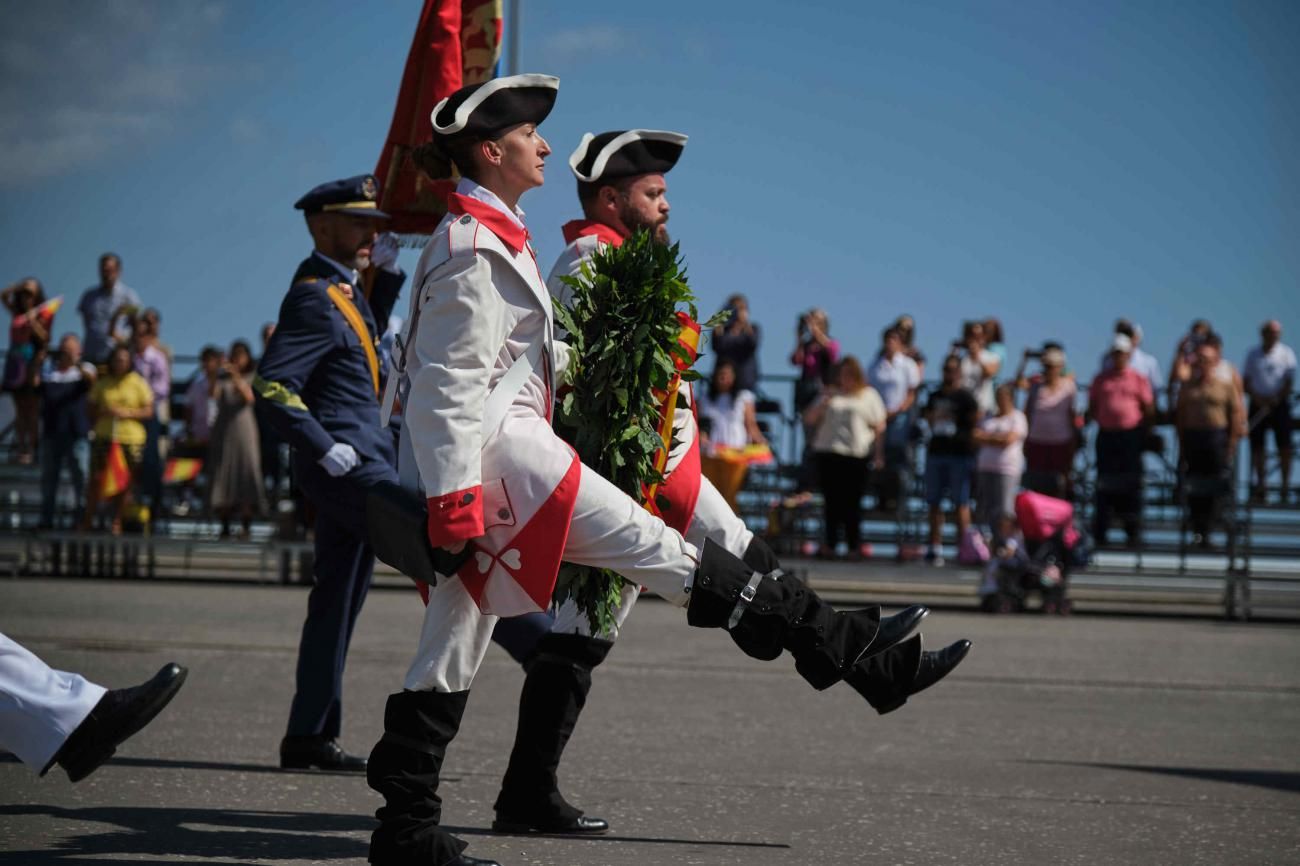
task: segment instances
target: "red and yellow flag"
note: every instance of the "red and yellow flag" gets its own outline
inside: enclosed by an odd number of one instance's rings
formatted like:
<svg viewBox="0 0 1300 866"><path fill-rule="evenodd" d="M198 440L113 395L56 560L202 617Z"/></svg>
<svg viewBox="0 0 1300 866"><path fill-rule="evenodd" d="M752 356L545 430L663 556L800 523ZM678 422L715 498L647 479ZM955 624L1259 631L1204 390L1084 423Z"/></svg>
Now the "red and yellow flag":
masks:
<svg viewBox="0 0 1300 866"><path fill-rule="evenodd" d="M380 209L393 216L389 229L400 234L431 234L446 210L446 195L454 189L455 178L429 180L409 159L411 150L431 139L430 112L438 102L463 86L493 78L500 55L503 26L503 0L425 0L402 78L396 106L388 135L374 173L381 181Z"/></svg>
<svg viewBox="0 0 1300 866"><path fill-rule="evenodd" d="M131 478L131 471L122 445L115 441L110 444L105 465L100 480L100 490L102 498L110 498L118 495L126 491L130 484Z"/></svg>
<svg viewBox="0 0 1300 866"><path fill-rule="evenodd" d="M169 458L166 463L162 480L167 484L184 483L194 480L202 471L203 460L199 458Z"/></svg>

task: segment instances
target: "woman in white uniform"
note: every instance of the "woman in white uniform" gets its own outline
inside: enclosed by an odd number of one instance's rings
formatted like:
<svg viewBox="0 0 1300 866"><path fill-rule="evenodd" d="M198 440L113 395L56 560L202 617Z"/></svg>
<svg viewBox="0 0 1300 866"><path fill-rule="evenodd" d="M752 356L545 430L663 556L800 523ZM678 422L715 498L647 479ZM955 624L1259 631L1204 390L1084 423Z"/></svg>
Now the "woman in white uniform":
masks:
<svg viewBox="0 0 1300 866"><path fill-rule="evenodd" d="M463 853L466 844L441 829L437 781L446 748L458 729L474 674L483 659L496 619L547 608L561 560L612 569L687 610L690 625L725 628L746 654L768 660L790 650L799 673L817 689L882 675L869 661L906 640L920 620L915 615L881 619L878 607L837 613L800 582L776 572L762 574L710 541L699 549L582 463L551 428L554 394L569 359L567 347L554 340L550 297L537 265L517 203L524 191L541 185L549 147L536 128L553 107L559 80L532 74L496 79L455 92L432 111L434 140L464 177L419 262L395 380L404 420L398 468L404 485L418 488L428 503L428 542L452 554L469 554L431 591L418 649L403 691L388 697L384 735L369 756L368 782L387 799L371 841L370 861L380 866L418 862L438 866L488 865ZM899 654L891 676L899 700L927 686L945 673L924 664L918 641L912 653Z"/></svg>

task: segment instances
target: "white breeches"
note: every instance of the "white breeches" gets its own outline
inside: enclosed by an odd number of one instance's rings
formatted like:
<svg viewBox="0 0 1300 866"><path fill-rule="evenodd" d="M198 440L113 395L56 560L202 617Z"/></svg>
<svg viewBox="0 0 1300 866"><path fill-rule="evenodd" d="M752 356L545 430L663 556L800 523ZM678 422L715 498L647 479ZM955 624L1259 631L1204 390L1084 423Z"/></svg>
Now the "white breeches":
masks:
<svg viewBox="0 0 1300 866"><path fill-rule="evenodd" d="M737 557L742 557L753 539L753 533L732 509L710 481L702 476L700 491L693 518L687 529L686 541L698 549L708 539L721 546ZM591 635L589 619L570 598L555 611L555 621L551 631L557 633ZM624 587L619 608L616 612L614 632L596 636L613 642L640 594L640 585L629 584Z"/></svg>
<svg viewBox="0 0 1300 866"><path fill-rule="evenodd" d="M44 770L69 736L81 723L105 694L106 689L88 681L77 674L54 670L25 648L0 633L0 747L11 752L37 772Z"/></svg>
<svg viewBox="0 0 1300 866"><path fill-rule="evenodd" d="M687 529L686 537L689 543L701 548L706 538L721 546L736 557L743 557L753 538L753 533L733 510L709 479L702 476L700 490L693 518Z"/></svg>
<svg viewBox="0 0 1300 866"><path fill-rule="evenodd" d="M676 605L685 607L698 560L697 548L594 471L584 465L564 554L565 561L613 570L637 585L642 585ZM430 595L417 653L404 681L406 690L462 691L468 689L486 653L497 617L483 614L457 578L440 583ZM635 597L634 587L628 587L620 615L625 617ZM586 620L585 615L567 617L575 624Z"/></svg>

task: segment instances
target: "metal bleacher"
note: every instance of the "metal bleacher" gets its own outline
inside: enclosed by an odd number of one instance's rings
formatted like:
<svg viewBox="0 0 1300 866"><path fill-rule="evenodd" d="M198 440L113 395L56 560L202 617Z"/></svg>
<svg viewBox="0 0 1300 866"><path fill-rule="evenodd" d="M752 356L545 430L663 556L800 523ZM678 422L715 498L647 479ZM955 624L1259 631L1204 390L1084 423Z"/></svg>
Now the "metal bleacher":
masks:
<svg viewBox="0 0 1300 866"><path fill-rule="evenodd" d="M1141 486L1140 543L1133 547L1116 542L1117 528L1111 531L1109 544L1095 544L1087 574L1098 583L1163 588L1215 586L1222 612L1230 618L1246 618L1262 610L1300 610L1300 499L1293 488L1286 500L1277 482L1277 455L1270 450L1269 484L1262 492L1262 500L1251 495L1247 473L1249 454L1245 440L1240 444L1231 478L1210 480L1180 479L1177 466L1169 456L1178 453L1173 430L1166 426L1157 428L1165 444L1162 454L1146 454ZM752 467L736 504L752 529L764 533L782 556L807 556L817 549L821 534L821 506L818 499L790 509L781 504L795 491L800 431L796 418L781 412L779 402L759 401L761 424L773 440L773 450L783 456L780 466ZM916 467L905 476L907 494L893 503L883 502L870 485L864 501L863 534L875 561L907 562L919 557L928 532L921 472ZM1186 497L1198 483L1214 484L1223 495L1209 550L1192 545ZM1094 496L1100 481L1093 465L1092 431L1076 456L1074 494L1077 524L1091 531ZM944 544L956 546L955 530L950 519L944 527Z"/></svg>
<svg viewBox="0 0 1300 866"><path fill-rule="evenodd" d="M248 540L220 539L218 524L195 508L184 514L175 488L165 488L163 506L149 530L120 536L74 531L71 490L62 486L57 530L38 530L39 472L0 458L0 574L27 575L250 580L289 583L311 583L312 545L285 497L273 503L272 517L255 522ZM1148 453L1142 486L1141 543L1132 548L1116 543L1098 546L1085 574L1095 585L1132 590L1134 596L1196 587L1203 597L1212 592L1222 613L1239 619L1281 608L1300 611L1300 502L1281 503L1275 483L1262 503L1249 496L1244 471L1231 478L1211 550L1194 549L1189 542L1184 493L1176 468L1168 458ZM789 509L782 504L794 492L802 438L798 421L779 400L763 399L758 404L760 420L779 459L774 465L752 467L736 501L743 519L800 572L836 577L847 571L902 583L942 579L954 583L953 594L974 604L973 576L956 568L928 571L917 562L927 536L926 512L919 471L904 476L901 493L888 504L872 491L864 501L863 537L872 547L868 562L852 567L808 561L821 535L821 507L817 499ZM1076 514L1081 527L1090 527L1092 498L1097 486L1090 441L1079 453L1075 469ZM788 386L791 377L769 376L763 383L774 389ZM945 527L945 544L955 545L954 529L950 520ZM397 574L381 564L376 575L398 581ZM1164 428L1166 455L1173 454L1172 431ZM1238 462L1248 459L1244 442Z"/></svg>

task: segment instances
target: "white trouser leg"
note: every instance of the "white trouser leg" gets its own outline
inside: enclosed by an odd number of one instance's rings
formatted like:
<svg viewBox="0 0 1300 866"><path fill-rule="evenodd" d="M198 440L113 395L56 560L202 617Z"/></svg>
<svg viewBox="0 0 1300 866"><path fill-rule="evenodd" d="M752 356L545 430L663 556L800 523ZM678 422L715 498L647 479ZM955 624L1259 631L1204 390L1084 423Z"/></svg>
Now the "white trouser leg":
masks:
<svg viewBox="0 0 1300 866"><path fill-rule="evenodd" d="M415 691L459 692L469 689L474 677L486 654L498 616L482 613L459 579L453 578L439 583L430 594L416 656L409 669L404 684L405 689Z"/></svg>
<svg viewBox="0 0 1300 866"><path fill-rule="evenodd" d="M105 688L88 681L78 674L54 670L29 651L0 633L0 746L16 755L27 765L38 772L46 767L71 733L80 725L106 692Z"/></svg>
<svg viewBox="0 0 1300 866"><path fill-rule="evenodd" d="M689 599L686 589L691 583L698 561L698 550L657 517L649 513L598 473L583 465L580 485L564 555L565 561L613 570L634 583L643 585L672 603L684 607Z"/></svg>
<svg viewBox="0 0 1300 866"><path fill-rule="evenodd" d="M738 558L743 556L753 538L753 533L744 522L731 508L713 484L705 477L701 477L701 486L693 517L686 534L687 541L698 548L703 546L705 539L711 540Z"/></svg>
<svg viewBox="0 0 1300 866"><path fill-rule="evenodd" d="M685 607L698 558L696 547L584 464L564 556L565 561L614 570L634 584L626 588L617 621L620 625L634 603L636 586L643 585L678 606ZM485 655L498 617L483 614L457 578L439 584L431 593L415 660L408 671L404 687L409 690L461 691L468 689ZM565 630L581 634L589 631L585 615L578 615L575 609L565 616Z"/></svg>
<svg viewBox="0 0 1300 866"><path fill-rule="evenodd" d="M709 480L702 477L700 492L693 518L686 535L687 542L697 548L702 547L706 539L712 540L737 557L743 556L753 538L753 533L733 510ZM580 612L573 600L567 600L556 612L552 633L591 635L588 617ZM624 587L619 609L615 613L615 628L612 634L601 634L596 637L612 641L617 639L618 633L640 594L640 584L630 583ZM566 558L572 559L570 551L566 549Z"/></svg>

